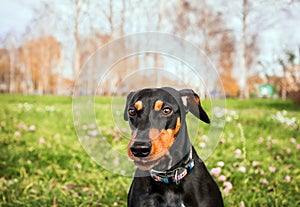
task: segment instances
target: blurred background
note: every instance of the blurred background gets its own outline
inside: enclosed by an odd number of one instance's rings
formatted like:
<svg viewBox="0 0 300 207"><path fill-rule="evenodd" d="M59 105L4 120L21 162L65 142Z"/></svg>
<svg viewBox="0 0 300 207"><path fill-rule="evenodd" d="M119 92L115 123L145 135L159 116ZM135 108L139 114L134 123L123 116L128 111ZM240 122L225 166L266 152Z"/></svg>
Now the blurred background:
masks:
<svg viewBox="0 0 300 207"><path fill-rule="evenodd" d="M227 97L235 97L246 98L255 97L290 98L299 103L300 99L300 2L296 0L261 0L257 1L239 0L229 2L220 0L214 1L201 0L197 1L171 1L105 0L98 1L76 0L54 1L47 0L33 1L10 0L1 3L0 14L0 93L44 94L71 95L76 78L89 57L105 44L124 36L146 31L157 31L173 34L192 43L201 49L211 60L219 74ZM101 90L101 95L115 95L117 84L122 80L122 71L134 70L150 62L153 67L165 67L164 58L146 55L117 65L118 69L115 75L106 80L105 89ZM157 85L170 85L173 79L164 78L157 80ZM217 87L214 91L210 91L211 95L218 95L218 90L223 90ZM101 60L94 62L95 67L101 67ZM97 88L97 82L91 81L90 87ZM143 81L134 84L143 87L147 78ZM107 52L107 57L113 55L115 51ZM129 43L123 47L132 47ZM182 70L179 64L177 70Z"/></svg>
<svg viewBox="0 0 300 207"><path fill-rule="evenodd" d="M202 101L203 106L213 120L211 125L200 124L196 121L191 123L198 127L190 137L193 141L193 145L201 157L209 153L206 165L222 191L225 206L300 206L299 188L300 172L300 112L300 106L291 102L300 103L300 0L213 0L150 0L62 0L0 0L0 186L0 206L14 207L19 206L99 206L104 207L127 206L127 193L132 180L131 176L125 177L120 175L131 175L133 168L125 162L130 130L123 119L124 97L130 90L151 85L158 86L166 85L192 88L207 99ZM196 72L178 57L153 51L133 54L129 52L138 50L153 42L156 46L191 59L195 56L201 68L195 68ZM173 38L197 47L204 55L196 55L194 51L171 43ZM171 38L164 42L145 32L158 31L160 35ZM129 54L111 66L104 64L123 54ZM215 147L217 139L218 143L214 152L210 155L211 146ZM226 106L217 106L226 101ZM147 36L155 38L142 39Z"/></svg>

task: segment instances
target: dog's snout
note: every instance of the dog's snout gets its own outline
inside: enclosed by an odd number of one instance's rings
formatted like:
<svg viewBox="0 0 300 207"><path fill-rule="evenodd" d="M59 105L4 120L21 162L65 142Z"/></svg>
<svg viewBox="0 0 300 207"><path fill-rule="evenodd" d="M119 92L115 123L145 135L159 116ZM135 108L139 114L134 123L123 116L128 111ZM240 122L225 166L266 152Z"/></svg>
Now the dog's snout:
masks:
<svg viewBox="0 0 300 207"><path fill-rule="evenodd" d="M130 149L132 153L135 157L147 157L150 153L152 146L151 142L138 142L136 141L135 143L134 141L130 147Z"/></svg>

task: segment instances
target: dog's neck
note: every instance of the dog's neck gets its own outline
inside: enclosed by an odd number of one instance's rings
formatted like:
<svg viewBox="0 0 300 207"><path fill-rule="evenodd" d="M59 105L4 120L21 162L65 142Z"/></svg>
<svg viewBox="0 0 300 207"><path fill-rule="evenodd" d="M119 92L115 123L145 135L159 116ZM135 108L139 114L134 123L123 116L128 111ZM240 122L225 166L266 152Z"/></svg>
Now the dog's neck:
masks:
<svg viewBox="0 0 300 207"><path fill-rule="evenodd" d="M165 160L153 168L154 170L163 171L168 171L182 166L189 157L189 156L192 146L189 139L187 129L185 122L182 123L184 123L181 127L181 128L176 137L176 140L170 148L169 150L169 154L165 156Z"/></svg>
<svg viewBox="0 0 300 207"><path fill-rule="evenodd" d="M150 170L150 176L151 176L153 180L167 184L172 183L176 183L176 185L180 184L180 183L185 176L194 168L195 163L193 157L193 155L192 146L189 153L181 162L183 164L176 164L178 165L173 167L175 168L171 170L161 171L153 170L155 169Z"/></svg>
<svg viewBox="0 0 300 207"><path fill-rule="evenodd" d="M184 177L193 169L194 165L193 150L188 135L186 124L183 124L176 138L175 142L169 150L169 156L162 162L149 171L152 179L158 182L162 182L167 184L172 183L179 184ZM166 165L168 162L168 166Z"/></svg>

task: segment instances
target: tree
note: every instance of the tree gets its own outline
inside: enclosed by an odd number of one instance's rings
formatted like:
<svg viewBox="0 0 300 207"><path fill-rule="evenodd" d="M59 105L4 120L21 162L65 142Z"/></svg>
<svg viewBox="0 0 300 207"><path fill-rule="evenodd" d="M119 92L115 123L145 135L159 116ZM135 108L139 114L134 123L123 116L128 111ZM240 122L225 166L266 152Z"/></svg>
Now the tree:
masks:
<svg viewBox="0 0 300 207"><path fill-rule="evenodd" d="M45 37L40 37L40 38L27 41L21 48L20 58L25 67L26 70L30 70L30 77L33 84L34 91L39 94L50 93L54 93L56 90L56 76L58 75L57 66L61 57L60 49L61 45L53 36L47 36Z"/></svg>
<svg viewBox="0 0 300 207"><path fill-rule="evenodd" d="M232 33L223 33L220 44L220 49L219 49L221 53L219 59L219 69L220 77L222 81L226 96L235 97L238 95L239 90L238 85L236 79L232 76L232 72L234 64L234 58L233 56L235 52L235 44L234 37Z"/></svg>
<svg viewBox="0 0 300 207"><path fill-rule="evenodd" d="M0 92L4 92L6 93L10 92L10 70L9 70L11 66L10 65L10 61L9 52L7 49L3 48L1 48L0 51Z"/></svg>
<svg viewBox="0 0 300 207"><path fill-rule="evenodd" d="M288 6L294 3L293 1L280 0L276 1L271 1L259 0L257 1L241 0L241 26L242 24L241 33L242 33L241 38L239 42L239 55L240 61L239 72L239 76L240 98L249 98L248 81L248 77L252 76L251 71L253 68L254 63L258 63L256 59L258 57L259 49L258 40L261 34L266 30L273 27L278 23L280 16L279 18L278 12L282 9L286 10Z"/></svg>
<svg viewBox="0 0 300 207"><path fill-rule="evenodd" d="M299 94L300 88L300 65L297 65L295 61L296 59L296 54L291 51L287 50L283 53L285 53L285 57L278 58L278 62L282 68L283 75L281 79L281 97L282 99L286 99L288 94L294 92L298 92Z"/></svg>
<svg viewBox="0 0 300 207"><path fill-rule="evenodd" d="M13 33L11 32L7 34L4 40L5 47L7 52L9 56L9 64L7 69L9 72L9 76L5 79L9 80L7 87L8 87L8 91L9 93L13 93L16 92L16 84L15 79L14 79L17 73L17 44L16 35ZM5 60L5 55L4 58Z"/></svg>
<svg viewBox="0 0 300 207"><path fill-rule="evenodd" d="M258 53L258 49L256 40L257 38L257 34L255 33L250 34L249 27L249 17L252 10L251 9L251 5L248 0L242 0L242 38L240 42L240 48L241 52L240 59L239 76L239 80L240 98L249 98L248 78L250 74L250 70L254 61L254 57L253 54L257 54Z"/></svg>
<svg viewBox="0 0 300 207"><path fill-rule="evenodd" d="M228 28L227 24L224 20L224 15L220 12L216 11L206 0L199 1L180 1L180 3L176 3L174 7L168 7L167 13L170 18L170 25L173 25L173 32L178 35L185 39L194 43L203 51L204 55L208 57L215 65L219 66L219 57L221 56L220 47L222 43L222 39L225 33L231 33L232 30ZM212 72L211 67L211 61L203 61L201 70L202 74L204 80L209 80L205 84L214 88L219 87L218 80L213 79L218 77L211 76ZM183 71L183 77L190 79L185 72ZM189 55L189 51L182 51ZM227 73L223 73L224 77Z"/></svg>

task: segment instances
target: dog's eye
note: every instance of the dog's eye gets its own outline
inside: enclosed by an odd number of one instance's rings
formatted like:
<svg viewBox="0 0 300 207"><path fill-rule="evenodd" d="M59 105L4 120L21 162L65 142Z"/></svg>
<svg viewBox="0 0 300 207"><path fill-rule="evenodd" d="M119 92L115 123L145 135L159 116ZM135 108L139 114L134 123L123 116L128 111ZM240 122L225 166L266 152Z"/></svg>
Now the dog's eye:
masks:
<svg viewBox="0 0 300 207"><path fill-rule="evenodd" d="M164 108L163 106L162 113L165 115L167 115L171 113L172 111L172 109L170 107L166 106Z"/></svg>
<svg viewBox="0 0 300 207"><path fill-rule="evenodd" d="M129 116L135 116L136 114L136 110L132 108L128 109L128 112Z"/></svg>

